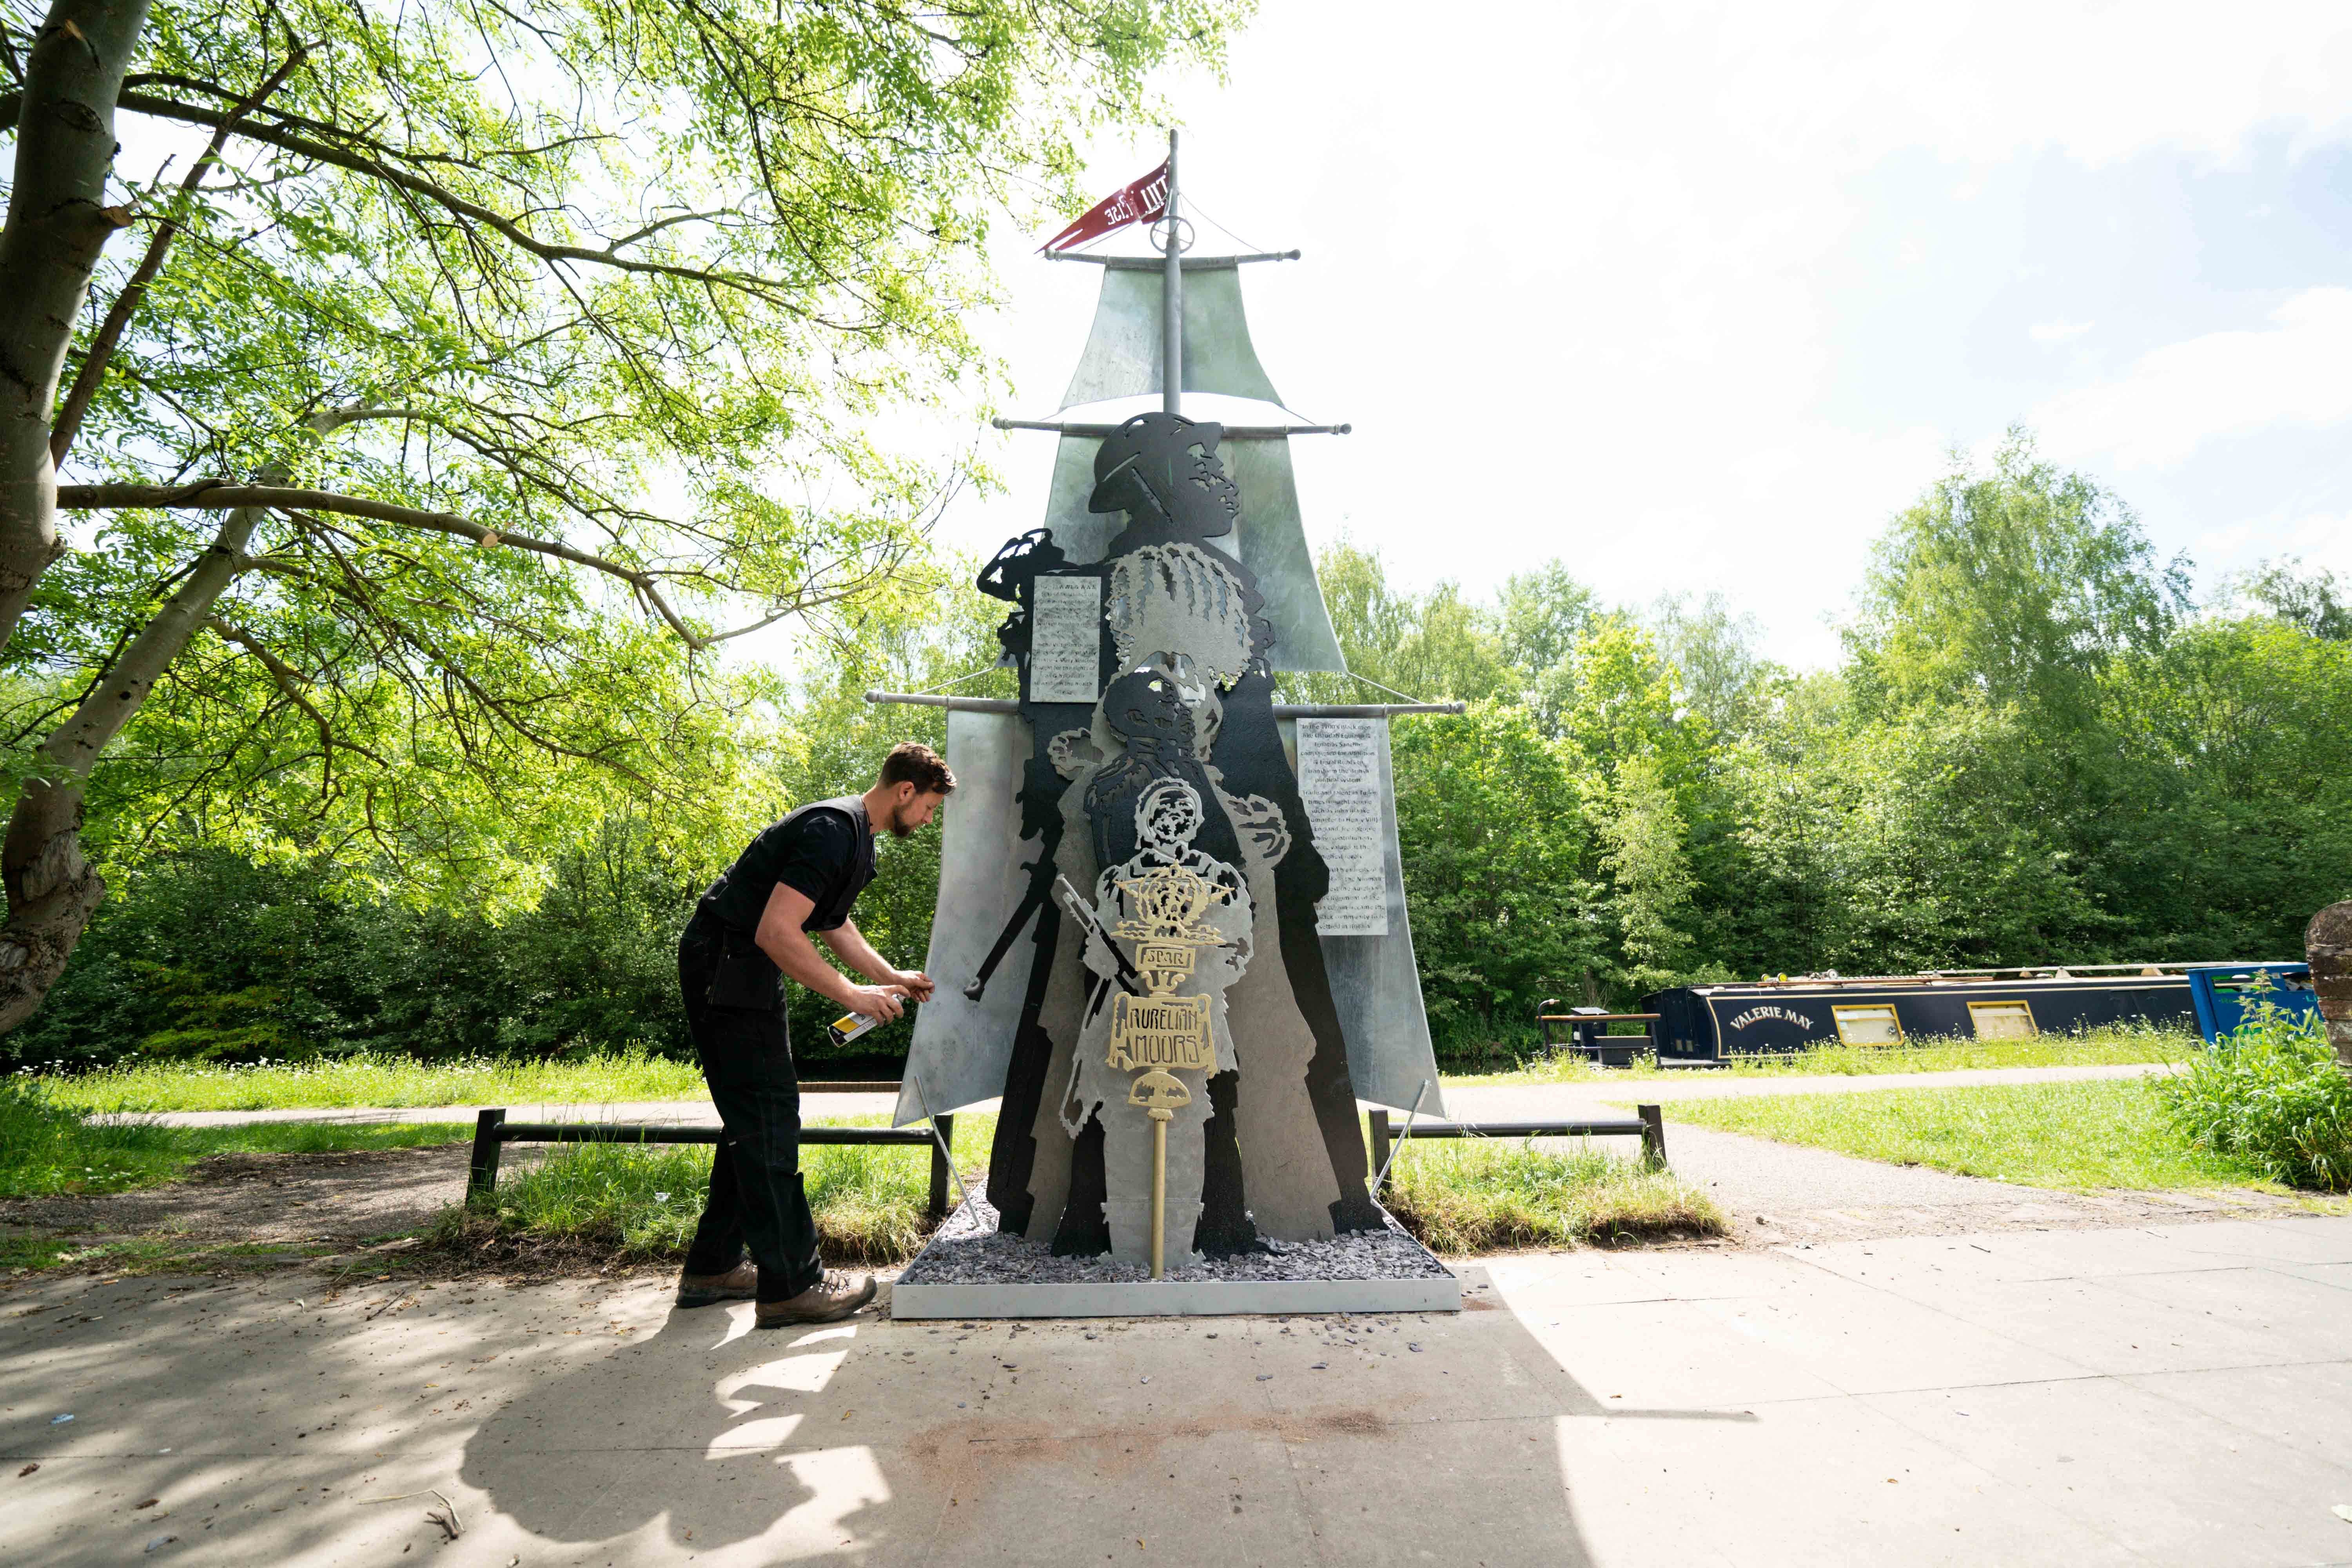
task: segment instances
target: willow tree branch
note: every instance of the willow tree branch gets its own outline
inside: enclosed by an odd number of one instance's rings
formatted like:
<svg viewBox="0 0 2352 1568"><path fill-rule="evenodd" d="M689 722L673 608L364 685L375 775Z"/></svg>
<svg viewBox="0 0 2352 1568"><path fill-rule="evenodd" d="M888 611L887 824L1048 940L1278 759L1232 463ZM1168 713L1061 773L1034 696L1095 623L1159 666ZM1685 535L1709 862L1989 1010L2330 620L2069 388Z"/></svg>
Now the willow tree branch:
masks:
<svg viewBox="0 0 2352 1568"><path fill-rule="evenodd" d="M286 60L253 92L233 105L184 178L169 215L159 223L146 252L110 309L94 337L53 424L49 438L52 465L61 465L99 389L115 348L155 276L160 272L180 227L181 216L208 172L218 160L227 138L243 119L268 98L308 58L310 45L297 45Z"/></svg>

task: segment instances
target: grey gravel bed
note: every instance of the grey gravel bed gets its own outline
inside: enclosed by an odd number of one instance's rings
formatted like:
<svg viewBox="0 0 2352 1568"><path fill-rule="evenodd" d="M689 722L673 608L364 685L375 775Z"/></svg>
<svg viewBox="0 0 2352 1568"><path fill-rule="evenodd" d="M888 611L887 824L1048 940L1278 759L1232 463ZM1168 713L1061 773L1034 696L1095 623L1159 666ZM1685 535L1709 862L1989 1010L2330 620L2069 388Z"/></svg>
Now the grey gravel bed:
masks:
<svg viewBox="0 0 2352 1568"><path fill-rule="evenodd" d="M923 1252L899 1275L899 1283L912 1285L1114 1283L1150 1280L1148 1265L1116 1262L1107 1255L1094 1258L1055 1257L1048 1243L1000 1232L998 1213L985 1202L984 1186L975 1183L970 1201L939 1228ZM1169 1268L1165 1279L1173 1281L1286 1281L1440 1278L1450 1274L1439 1260L1389 1217L1384 1231L1351 1233L1312 1242L1265 1241L1268 1252L1208 1259L1199 1266Z"/></svg>

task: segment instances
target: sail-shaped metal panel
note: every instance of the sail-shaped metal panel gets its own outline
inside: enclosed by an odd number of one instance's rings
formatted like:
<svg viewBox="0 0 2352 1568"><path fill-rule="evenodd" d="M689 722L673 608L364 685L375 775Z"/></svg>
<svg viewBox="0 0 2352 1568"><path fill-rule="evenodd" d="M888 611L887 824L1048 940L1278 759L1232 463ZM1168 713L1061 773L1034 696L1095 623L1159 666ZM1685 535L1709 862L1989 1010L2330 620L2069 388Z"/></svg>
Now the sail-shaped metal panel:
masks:
<svg viewBox="0 0 2352 1568"><path fill-rule="evenodd" d="M1225 468L1243 497L1243 515L1233 534L1212 542L1226 547L1250 570L1265 600L1263 614L1277 636L1269 664L1276 671L1342 671L1346 668L1305 535L1287 438L1227 440L1219 447Z"/></svg>
<svg viewBox="0 0 2352 1568"><path fill-rule="evenodd" d="M1158 271L1106 267L1090 338L1062 402L1063 409L1105 400L1161 394L1163 276ZM1231 395L1277 404L1281 401L1255 353L1245 319L1237 265L1185 267L1183 287L1182 390Z"/></svg>
<svg viewBox="0 0 2352 1568"><path fill-rule="evenodd" d="M895 1125L904 1125L929 1113L942 1114L1001 1094L1013 1048L1035 945L1024 936L1016 941L980 1001L967 999L961 987L980 968L997 933L1021 903L1034 846L1024 847L1021 809L1014 795L1034 745L1030 722L1018 715L950 710L947 716L947 760L959 783L940 810L941 872L925 970L938 984L931 1001L919 1005Z"/></svg>
<svg viewBox="0 0 2352 1568"><path fill-rule="evenodd" d="M1359 1100L1411 1112L1417 1100L1421 1116L1442 1117L1445 1112L1418 973L1405 899L1391 749L1386 723L1370 726L1375 737L1388 932L1379 936L1321 935L1318 939L1347 1047L1351 1085ZM1279 721L1284 745L1295 770L1297 757L1297 722Z"/></svg>
<svg viewBox="0 0 2352 1568"><path fill-rule="evenodd" d="M1275 671L1342 671L1345 667L1305 534L1286 438L1227 439L1219 445L1219 457L1243 498L1242 516L1231 534L1209 542L1249 568L1265 602L1264 614L1276 636L1269 664ZM1059 440L1045 521L1056 543L1075 564L1097 563L1127 521L1119 513L1090 513L1086 508L1095 488L1095 456L1101 444L1098 437L1065 435Z"/></svg>

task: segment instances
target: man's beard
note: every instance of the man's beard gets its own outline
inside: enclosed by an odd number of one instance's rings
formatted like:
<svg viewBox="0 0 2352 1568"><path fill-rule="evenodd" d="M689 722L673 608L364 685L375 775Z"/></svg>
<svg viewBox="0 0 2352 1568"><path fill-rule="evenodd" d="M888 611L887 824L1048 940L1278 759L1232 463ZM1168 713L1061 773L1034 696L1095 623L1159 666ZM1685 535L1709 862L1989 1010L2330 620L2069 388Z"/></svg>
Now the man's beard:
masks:
<svg viewBox="0 0 2352 1568"><path fill-rule="evenodd" d="M910 837L917 829L904 825L899 814L899 808L892 806L885 827L894 838L903 839Z"/></svg>

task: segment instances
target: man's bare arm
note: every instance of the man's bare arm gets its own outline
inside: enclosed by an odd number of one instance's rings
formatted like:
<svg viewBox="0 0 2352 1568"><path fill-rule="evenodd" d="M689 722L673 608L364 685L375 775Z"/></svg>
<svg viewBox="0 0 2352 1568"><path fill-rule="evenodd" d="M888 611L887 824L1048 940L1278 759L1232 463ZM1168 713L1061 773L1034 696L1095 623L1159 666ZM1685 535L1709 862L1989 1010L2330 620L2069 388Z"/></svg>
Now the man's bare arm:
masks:
<svg viewBox="0 0 2352 1568"><path fill-rule="evenodd" d="M850 919L845 919L839 928L818 933L835 953L845 963L881 985L900 987L916 1001L929 1001L934 986L929 976L921 972L898 970L881 957Z"/></svg>
<svg viewBox="0 0 2352 1568"><path fill-rule="evenodd" d="M781 882L772 890L755 933L755 942L783 973L810 990L861 1015L896 1020L903 1012L902 997L896 990L883 986L857 986L822 958L809 940L803 924L813 911L813 900Z"/></svg>

